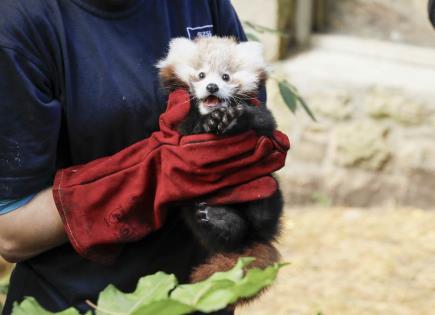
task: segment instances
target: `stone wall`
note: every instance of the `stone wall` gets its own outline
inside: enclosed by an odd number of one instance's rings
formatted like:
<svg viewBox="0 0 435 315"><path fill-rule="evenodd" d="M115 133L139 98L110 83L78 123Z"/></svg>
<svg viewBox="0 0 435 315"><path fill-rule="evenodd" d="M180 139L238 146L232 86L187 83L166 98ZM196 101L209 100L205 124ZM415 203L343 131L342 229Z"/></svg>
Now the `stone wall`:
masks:
<svg viewBox="0 0 435 315"><path fill-rule="evenodd" d="M280 30L289 34L289 36L285 37L278 35L277 33L269 32L262 33L254 32L246 26L245 28L246 32L254 35L267 47L266 51L266 58L269 60L276 60L281 58L286 55L289 42L291 40L292 28L292 24L295 6L295 0L232 0L232 3L242 22L249 22L275 30Z"/></svg>
<svg viewBox="0 0 435 315"><path fill-rule="evenodd" d="M281 184L288 203L293 205L315 203L327 206L331 204L353 206L396 205L420 207L430 209L435 207L435 104L407 96L401 90L376 87L352 88L346 87L341 89L336 87L314 89L311 93L304 93L306 99L318 118L318 122L311 122L302 111L294 117L281 101L275 84L271 81L269 88L270 105L278 119L279 126L289 134L292 144L286 168L280 172Z"/></svg>
<svg viewBox="0 0 435 315"><path fill-rule="evenodd" d="M275 65L275 71L297 86L317 116L318 123L311 122L301 110L294 117L281 101L275 80L269 83L269 104L278 119L280 128L289 134L293 147L289 155L287 166L280 173L283 190L289 205L316 203L324 205L373 206L387 204L435 209L435 49L435 32L428 21L427 12L427 0L328 0L324 10L328 12L329 33L325 35L313 35L310 51L298 51L288 60ZM295 32L296 27L286 27L284 21L295 20L295 14L303 0L232 0L242 20L247 20L272 28L285 29ZM282 55L280 51L283 47L275 35L268 34L261 38L270 61ZM326 3L321 0L312 3Z"/></svg>
<svg viewBox="0 0 435 315"><path fill-rule="evenodd" d="M373 38L417 45L435 47L435 34L428 18L427 7L428 0L328 0L328 31L330 32Z"/></svg>

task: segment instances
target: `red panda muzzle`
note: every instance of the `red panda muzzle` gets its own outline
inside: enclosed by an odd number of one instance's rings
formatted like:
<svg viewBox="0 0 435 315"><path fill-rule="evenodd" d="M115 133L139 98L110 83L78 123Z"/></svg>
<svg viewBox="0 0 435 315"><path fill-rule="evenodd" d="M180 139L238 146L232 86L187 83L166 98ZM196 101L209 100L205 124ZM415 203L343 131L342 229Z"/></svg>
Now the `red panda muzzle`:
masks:
<svg viewBox="0 0 435 315"><path fill-rule="evenodd" d="M204 104L209 107L213 107L218 105L222 102L221 101L218 97L214 95L210 95L204 99Z"/></svg>

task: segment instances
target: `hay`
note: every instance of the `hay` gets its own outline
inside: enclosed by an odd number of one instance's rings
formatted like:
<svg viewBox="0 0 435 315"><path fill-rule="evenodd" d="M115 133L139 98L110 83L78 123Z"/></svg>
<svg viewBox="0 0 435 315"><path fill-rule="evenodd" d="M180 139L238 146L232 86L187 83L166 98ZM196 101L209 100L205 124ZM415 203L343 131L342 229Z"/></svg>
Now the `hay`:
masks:
<svg viewBox="0 0 435 315"><path fill-rule="evenodd" d="M379 314L410 315L432 315L435 311L435 213L411 209L394 210L382 209L305 209L287 211L285 229L280 246L283 258L292 264L282 270L276 285L257 302L237 311L237 315L317 315L375 315Z"/></svg>

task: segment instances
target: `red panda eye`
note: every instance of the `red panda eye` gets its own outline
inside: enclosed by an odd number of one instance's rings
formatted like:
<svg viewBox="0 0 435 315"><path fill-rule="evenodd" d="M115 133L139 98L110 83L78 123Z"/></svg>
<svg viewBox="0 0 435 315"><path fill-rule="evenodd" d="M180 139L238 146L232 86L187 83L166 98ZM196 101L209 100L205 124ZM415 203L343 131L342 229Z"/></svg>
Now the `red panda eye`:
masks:
<svg viewBox="0 0 435 315"><path fill-rule="evenodd" d="M198 75L199 79L204 79L205 77L205 73L204 72L200 72Z"/></svg>
<svg viewBox="0 0 435 315"><path fill-rule="evenodd" d="M230 76L228 74L224 74L223 73L222 78L224 81L229 81L230 80Z"/></svg>

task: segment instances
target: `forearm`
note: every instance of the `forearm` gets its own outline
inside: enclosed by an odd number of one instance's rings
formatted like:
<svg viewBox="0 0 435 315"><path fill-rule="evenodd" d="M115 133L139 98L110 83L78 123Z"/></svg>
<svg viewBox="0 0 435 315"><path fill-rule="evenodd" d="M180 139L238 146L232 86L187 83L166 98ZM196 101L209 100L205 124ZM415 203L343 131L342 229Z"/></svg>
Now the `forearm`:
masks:
<svg viewBox="0 0 435 315"><path fill-rule="evenodd" d="M29 203L14 211L4 215L0 216L0 255L7 260L13 262L21 261L30 258L59 245L65 243L67 239L61 219L54 202L51 189L50 187L35 196Z"/></svg>

